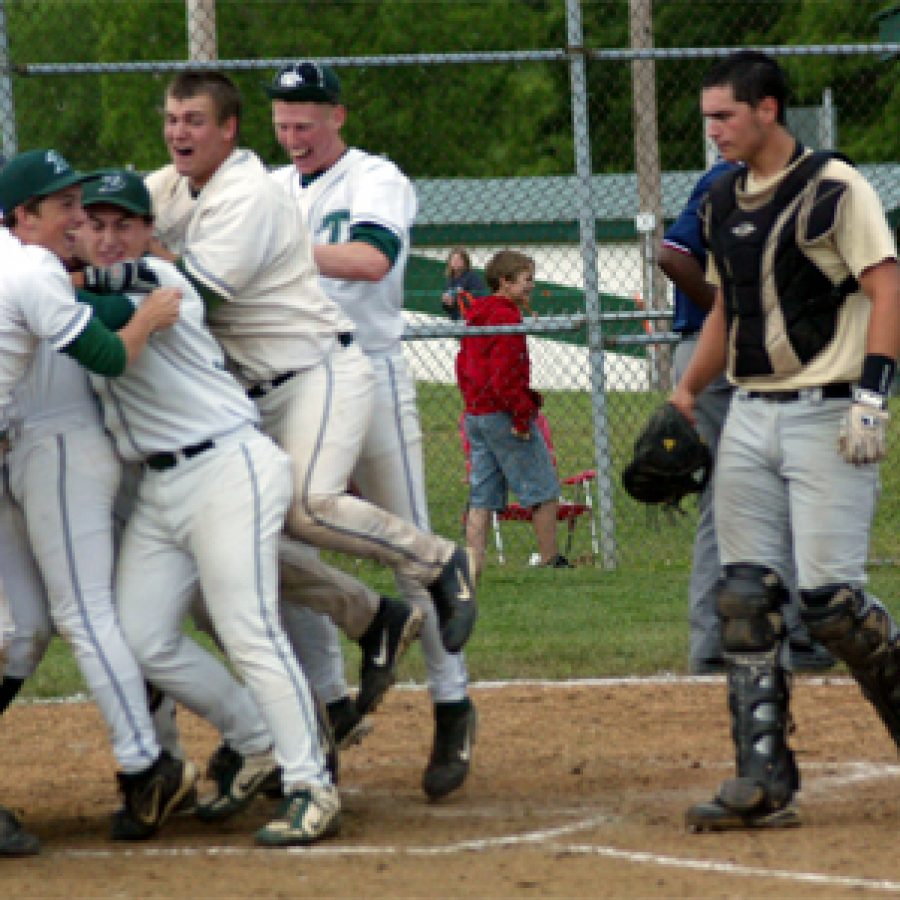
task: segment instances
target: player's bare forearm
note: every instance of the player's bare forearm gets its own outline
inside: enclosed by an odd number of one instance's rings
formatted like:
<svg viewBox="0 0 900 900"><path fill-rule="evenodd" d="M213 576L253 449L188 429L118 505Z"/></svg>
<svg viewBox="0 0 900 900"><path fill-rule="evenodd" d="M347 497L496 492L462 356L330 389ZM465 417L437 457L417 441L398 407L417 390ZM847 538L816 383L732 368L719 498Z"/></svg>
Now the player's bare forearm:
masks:
<svg viewBox="0 0 900 900"><path fill-rule="evenodd" d="M724 370L726 362L726 344L727 332L722 293L717 290L715 303L705 321L699 337L695 351L685 372L669 399L692 423L696 422L693 410L695 398Z"/></svg>
<svg viewBox="0 0 900 900"><path fill-rule="evenodd" d="M688 296L694 304L704 311L709 311L714 304L716 288L706 280L704 270L693 255L676 250L668 246L661 246L659 253L659 266L673 284Z"/></svg>
<svg viewBox="0 0 900 900"><path fill-rule="evenodd" d="M896 360L900 354L900 268L896 260L885 260L878 264L864 271L859 278L860 286L872 302L867 338L866 354L877 354Z"/></svg>
<svg viewBox="0 0 900 900"><path fill-rule="evenodd" d="M346 243L320 245L314 246L314 258L320 274L326 277L343 279L353 281L364 281L377 282L386 276L391 267L391 262L384 254L370 244L360 241L353 241Z"/></svg>

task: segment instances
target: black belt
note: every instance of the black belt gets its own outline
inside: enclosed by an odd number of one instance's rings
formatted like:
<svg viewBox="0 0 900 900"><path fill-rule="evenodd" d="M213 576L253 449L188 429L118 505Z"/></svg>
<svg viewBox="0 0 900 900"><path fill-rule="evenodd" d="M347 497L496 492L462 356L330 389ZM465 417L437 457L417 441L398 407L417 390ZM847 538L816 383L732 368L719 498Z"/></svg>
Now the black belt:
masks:
<svg viewBox="0 0 900 900"><path fill-rule="evenodd" d="M248 389L247 394L252 399L258 399L266 395L295 376L299 370L292 370L283 373L266 382L262 382ZM354 333L338 333L336 337L341 346L346 348L352 344L354 340Z"/></svg>
<svg viewBox="0 0 900 900"><path fill-rule="evenodd" d="M298 370L292 370L281 374L270 380L253 386L246 392L251 399L257 399L264 396L273 390L286 382L298 374Z"/></svg>
<svg viewBox="0 0 900 900"><path fill-rule="evenodd" d="M155 471L164 471L175 467L182 457L190 459L215 447L214 440L207 440L197 444L185 447L177 451L166 451L153 454L145 458L144 463L151 469Z"/></svg>
<svg viewBox="0 0 900 900"><path fill-rule="evenodd" d="M829 384L824 386L790 391L759 391L753 390L744 392L746 397L753 399L760 399L771 402L793 402L805 398L809 399L817 395L823 399L851 399L853 391L853 385L847 382Z"/></svg>

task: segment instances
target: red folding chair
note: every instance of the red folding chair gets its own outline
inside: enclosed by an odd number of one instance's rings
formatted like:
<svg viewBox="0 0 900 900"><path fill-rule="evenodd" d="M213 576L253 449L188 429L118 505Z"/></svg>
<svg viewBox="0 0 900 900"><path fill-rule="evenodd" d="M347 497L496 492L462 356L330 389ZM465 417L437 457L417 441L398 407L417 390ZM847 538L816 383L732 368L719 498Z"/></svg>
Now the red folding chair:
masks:
<svg viewBox="0 0 900 900"><path fill-rule="evenodd" d="M560 495L556 521L566 523L567 532L565 555L571 555L577 521L583 516L587 516L590 530L592 557L596 557L599 551L596 523L593 512L593 495L591 484L596 478L596 470L589 469L559 480L562 489L569 489L570 497ZM502 510L493 512L491 517L498 562L504 564L505 558L500 522L532 522L533 511L516 503L510 503ZM558 467L548 420L540 411L535 422L547 445L554 467ZM471 448L465 429L465 412L459 418L459 435L465 459L467 482L471 471Z"/></svg>

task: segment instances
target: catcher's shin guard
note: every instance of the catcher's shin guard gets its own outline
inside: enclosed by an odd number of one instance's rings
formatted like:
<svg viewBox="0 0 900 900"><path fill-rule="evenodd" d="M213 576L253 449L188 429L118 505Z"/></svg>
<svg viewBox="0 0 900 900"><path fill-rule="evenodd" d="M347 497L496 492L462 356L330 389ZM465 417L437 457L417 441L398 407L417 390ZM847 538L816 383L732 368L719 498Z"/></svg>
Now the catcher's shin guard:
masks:
<svg viewBox="0 0 900 900"><path fill-rule="evenodd" d="M845 663L865 696L872 704L896 744L900 749L900 637L897 625L888 612L877 600L856 587L835 584L801 592L802 618L813 640L821 644Z"/></svg>
<svg viewBox="0 0 900 900"><path fill-rule="evenodd" d="M722 622L723 646L728 672L728 698L736 756L737 777L725 781L713 801L694 806L687 813L687 826L697 831L796 824L796 815L788 805L799 786L799 775L793 754L787 744L789 685L787 674L779 662L785 633L781 609L787 593L779 578L770 570L756 565L742 564L726 567L726 576L718 589L717 606Z"/></svg>

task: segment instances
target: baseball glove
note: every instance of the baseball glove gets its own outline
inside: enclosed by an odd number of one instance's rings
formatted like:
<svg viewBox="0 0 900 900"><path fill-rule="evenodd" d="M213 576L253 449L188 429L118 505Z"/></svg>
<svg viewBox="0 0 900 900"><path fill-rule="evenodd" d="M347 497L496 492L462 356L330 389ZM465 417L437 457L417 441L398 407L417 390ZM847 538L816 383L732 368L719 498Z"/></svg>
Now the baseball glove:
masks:
<svg viewBox="0 0 900 900"><path fill-rule="evenodd" d="M635 499L646 504L664 504L678 509L681 499L688 494L702 492L709 480L712 468L712 459L708 448L690 422L671 403L667 402L654 412L635 442L633 459L622 474L623 487Z"/></svg>

